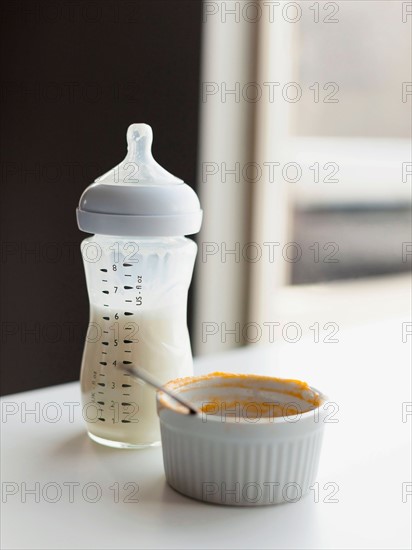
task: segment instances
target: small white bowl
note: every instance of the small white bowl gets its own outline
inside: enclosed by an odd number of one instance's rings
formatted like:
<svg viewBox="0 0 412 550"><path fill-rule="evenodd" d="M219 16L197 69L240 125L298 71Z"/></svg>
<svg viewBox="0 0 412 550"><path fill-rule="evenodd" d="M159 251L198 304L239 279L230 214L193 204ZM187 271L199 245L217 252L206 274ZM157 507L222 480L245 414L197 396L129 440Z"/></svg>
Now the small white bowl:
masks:
<svg viewBox="0 0 412 550"><path fill-rule="evenodd" d="M190 415L185 408L177 404L163 392L157 393L157 404L160 421L164 465L167 482L177 491L192 498L212 503L231 505L264 505L299 501L308 491L315 479L318 465L324 427L324 420L327 413L323 406L327 398L319 392L300 381L253 375L214 373L208 375L173 380L166 385L203 411L200 415Z"/></svg>

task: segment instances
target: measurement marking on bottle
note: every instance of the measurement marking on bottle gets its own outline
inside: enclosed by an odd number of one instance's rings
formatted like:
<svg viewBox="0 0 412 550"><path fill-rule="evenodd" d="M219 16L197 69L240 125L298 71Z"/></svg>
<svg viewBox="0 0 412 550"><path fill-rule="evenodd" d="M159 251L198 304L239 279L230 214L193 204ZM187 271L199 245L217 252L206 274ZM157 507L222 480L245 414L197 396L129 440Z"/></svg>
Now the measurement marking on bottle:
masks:
<svg viewBox="0 0 412 550"><path fill-rule="evenodd" d="M132 300L125 300L125 302L132 302Z"/></svg>
<svg viewBox="0 0 412 550"><path fill-rule="evenodd" d="M106 317L103 317L104 320L110 320L110 317L104 316Z"/></svg>
<svg viewBox="0 0 412 550"><path fill-rule="evenodd" d="M104 331L102 332L108 334L108 331Z"/></svg>
<svg viewBox="0 0 412 550"><path fill-rule="evenodd" d="M96 403L103 405L105 405L105 402L101 401L99 401Z"/></svg>
<svg viewBox="0 0 412 550"><path fill-rule="evenodd" d="M109 271L108 270L103 268L101 269L100 270L100 271L105 272Z"/></svg>
<svg viewBox="0 0 412 550"><path fill-rule="evenodd" d="M130 274L125 274L124 276L129 277L133 276Z"/></svg>
<svg viewBox="0 0 412 550"><path fill-rule="evenodd" d="M122 384L122 387L126 388L127 387L133 387L129 384Z"/></svg>
<svg viewBox="0 0 412 550"><path fill-rule="evenodd" d="M131 353L131 350L125 350L125 353Z"/></svg>
<svg viewBox="0 0 412 550"><path fill-rule="evenodd" d="M131 403L126 402L122 402L121 405L124 406L131 406ZM127 413L122 413L125 414L129 414Z"/></svg>
<svg viewBox="0 0 412 550"><path fill-rule="evenodd" d="M100 421L106 422L105 421L105 419L101 417L97 419Z"/></svg>
<svg viewBox="0 0 412 550"><path fill-rule="evenodd" d="M123 361L123 364L126 365L132 364L132 362L130 361L125 361L127 360Z"/></svg>
<svg viewBox="0 0 412 550"><path fill-rule="evenodd" d="M100 391L96 393L104 395L104 392L100 392Z"/></svg>
<svg viewBox="0 0 412 550"><path fill-rule="evenodd" d="M131 312L124 312L125 317L126 316L128 316L135 315Z"/></svg>
<svg viewBox="0 0 412 550"><path fill-rule="evenodd" d="M133 289L133 287L131 286L124 286L125 291L126 290Z"/></svg>
<svg viewBox="0 0 412 550"><path fill-rule="evenodd" d="M100 365L106 366L107 364L107 362L99 362Z"/></svg>
<svg viewBox="0 0 412 550"><path fill-rule="evenodd" d="M123 267L132 267L132 264L129 264L125 263L124 262Z"/></svg>
<svg viewBox="0 0 412 550"><path fill-rule="evenodd" d="M98 386L105 387L106 384L101 382L97 384L100 385Z"/></svg>
<svg viewBox="0 0 412 550"><path fill-rule="evenodd" d="M108 280L102 280L102 282L108 282Z"/></svg>
<svg viewBox="0 0 412 550"><path fill-rule="evenodd" d="M103 303L104 307L109 307L109 305L108 304L104 304Z"/></svg>
<svg viewBox="0 0 412 550"><path fill-rule="evenodd" d="M108 355L107 354L107 352L102 351L101 353L104 354Z"/></svg>
<svg viewBox="0 0 412 550"><path fill-rule="evenodd" d="M130 423L130 421L128 420L123 419L123 420L120 421L123 423Z"/></svg>
<svg viewBox="0 0 412 550"><path fill-rule="evenodd" d="M103 290L102 293L107 294L109 294L109 291L107 290Z"/></svg>
<svg viewBox="0 0 412 550"><path fill-rule="evenodd" d="M125 396L129 396L132 394L128 393L124 393L121 395Z"/></svg>
<svg viewBox="0 0 412 550"><path fill-rule="evenodd" d="M109 344L109 342L102 342L103 345L108 346Z"/></svg>

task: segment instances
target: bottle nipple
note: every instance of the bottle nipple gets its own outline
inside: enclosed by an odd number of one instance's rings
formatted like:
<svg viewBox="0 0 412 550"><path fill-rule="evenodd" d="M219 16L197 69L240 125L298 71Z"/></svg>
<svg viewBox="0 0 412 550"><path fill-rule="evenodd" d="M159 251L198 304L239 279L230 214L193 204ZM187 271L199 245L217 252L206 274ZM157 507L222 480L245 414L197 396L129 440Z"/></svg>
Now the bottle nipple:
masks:
<svg viewBox="0 0 412 550"><path fill-rule="evenodd" d="M153 133L152 129L149 125L141 123L142 124L134 124L130 125L127 131L127 137L128 151L127 158L138 163L147 164L147 159L150 159L155 162L152 156L151 148L153 141Z"/></svg>
<svg viewBox="0 0 412 550"><path fill-rule="evenodd" d="M157 163L152 154L153 133L152 129L149 125L142 123L137 123L129 126L127 133L127 141L128 147L127 154L123 161L113 169L97 179L96 182L104 184L133 185L170 185L183 183L184 181L174 176Z"/></svg>

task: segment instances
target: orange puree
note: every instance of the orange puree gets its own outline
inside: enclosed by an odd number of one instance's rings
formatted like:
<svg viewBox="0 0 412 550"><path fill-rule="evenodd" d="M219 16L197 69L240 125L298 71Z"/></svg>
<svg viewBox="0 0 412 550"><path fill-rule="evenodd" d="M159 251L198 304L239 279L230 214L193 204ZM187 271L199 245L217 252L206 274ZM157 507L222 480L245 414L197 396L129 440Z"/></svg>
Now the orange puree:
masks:
<svg viewBox="0 0 412 550"><path fill-rule="evenodd" d="M215 372L206 375L195 377L189 377L177 379L167 384L168 388L185 392L185 387L197 382L210 381L210 389L229 387L247 389L254 393L247 399L243 399L227 401L217 397L211 397L199 408L203 413L214 415L236 416L240 414L249 418L294 416L320 406L321 399L319 395L311 389L309 385L305 382L293 379L283 379L267 376ZM292 399L286 404L264 397L256 399L255 392L265 392L266 396L272 392L301 400L305 403L294 403ZM276 383L284 388L271 388L269 383ZM262 382L262 385L251 387L250 382Z"/></svg>

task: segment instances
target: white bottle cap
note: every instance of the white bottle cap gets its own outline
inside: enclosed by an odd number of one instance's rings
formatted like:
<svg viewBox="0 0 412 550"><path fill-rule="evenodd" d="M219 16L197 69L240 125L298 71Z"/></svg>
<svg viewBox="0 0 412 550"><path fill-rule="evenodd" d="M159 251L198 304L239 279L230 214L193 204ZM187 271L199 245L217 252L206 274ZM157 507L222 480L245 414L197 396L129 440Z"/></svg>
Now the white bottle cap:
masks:
<svg viewBox="0 0 412 550"><path fill-rule="evenodd" d="M90 233L119 236L179 236L197 233L201 226L202 212L198 198L192 188L165 170L154 160L151 150L153 135L151 127L146 124L132 124L127 131L128 152L124 160L117 166L99 178L85 190L81 197L77 213L78 226L81 230Z"/></svg>

